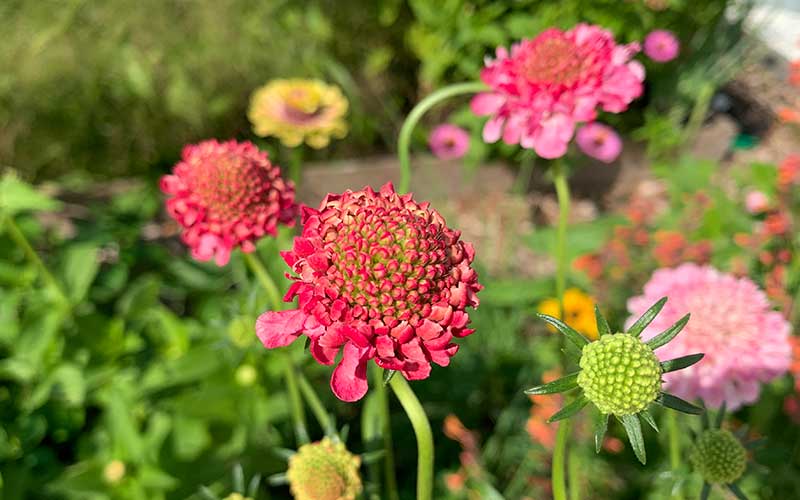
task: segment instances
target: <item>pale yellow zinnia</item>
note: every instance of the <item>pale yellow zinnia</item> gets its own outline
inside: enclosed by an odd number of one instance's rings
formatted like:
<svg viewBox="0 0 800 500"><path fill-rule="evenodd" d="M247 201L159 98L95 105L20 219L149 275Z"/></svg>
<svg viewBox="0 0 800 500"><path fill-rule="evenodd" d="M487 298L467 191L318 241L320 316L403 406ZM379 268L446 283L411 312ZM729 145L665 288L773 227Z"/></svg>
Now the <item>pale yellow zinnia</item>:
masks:
<svg viewBox="0 0 800 500"><path fill-rule="evenodd" d="M253 92L248 113L255 134L262 137L274 136L288 147L296 147L304 142L313 148L319 149L327 146L332 138L340 139L346 136L348 127L345 117L348 107L348 102L339 87L316 80L298 79L279 79L271 81Z"/></svg>

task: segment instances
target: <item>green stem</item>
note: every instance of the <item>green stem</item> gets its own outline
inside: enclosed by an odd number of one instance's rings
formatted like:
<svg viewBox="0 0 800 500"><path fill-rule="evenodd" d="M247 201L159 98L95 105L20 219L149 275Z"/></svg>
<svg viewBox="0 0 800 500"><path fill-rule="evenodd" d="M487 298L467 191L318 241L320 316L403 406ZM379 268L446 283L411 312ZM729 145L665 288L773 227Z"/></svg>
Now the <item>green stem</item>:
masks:
<svg viewBox="0 0 800 500"><path fill-rule="evenodd" d="M683 141L685 143L696 137L697 133L702 126L706 118L715 90L715 86L710 83L706 83L700 90L687 122L687 124L683 131Z"/></svg>
<svg viewBox="0 0 800 500"><path fill-rule="evenodd" d="M336 436L336 429L332 419L308 380L300 371L297 375L300 390L316 419L327 436Z"/></svg>
<svg viewBox="0 0 800 500"><path fill-rule="evenodd" d="M566 452L566 445L570 432L571 422L568 418L559 422L556 436L556 440L552 464L552 488L554 500L567 500L567 492L565 472Z"/></svg>
<svg viewBox="0 0 800 500"><path fill-rule="evenodd" d="M55 291L58 297L63 303L68 304L69 302L68 298L55 278L50 272L24 234L10 215L4 216L4 223L10 237L22 250L26 257L37 269L41 278L51 289Z"/></svg>
<svg viewBox="0 0 800 500"><path fill-rule="evenodd" d="M293 361L289 352L281 351L284 359L286 383L295 434L298 444L304 444L309 442L305 413L298 385L297 375ZM246 262L260 283L267 293L271 309L276 312L282 309L281 296L275 283L254 251L250 253L243 253Z"/></svg>
<svg viewBox="0 0 800 500"><path fill-rule="evenodd" d="M419 401L403 376L398 375L391 378L390 385L410 420L417 439L418 455L417 500L433 500L434 453L432 432L430 424L424 410Z"/></svg>
<svg viewBox="0 0 800 500"><path fill-rule="evenodd" d="M398 141L398 155L401 171L401 177L398 192L403 193L407 192L410 186L411 175L410 158L410 143L413 130L423 115L436 104L453 96L475 93L486 90L486 86L479 82L469 82L447 86L432 93L419 102L411 111L406 118L401 128Z"/></svg>
<svg viewBox="0 0 800 500"><path fill-rule="evenodd" d="M568 454L568 462L567 466L570 489L569 488L570 500L580 500L580 485L578 479L581 470L580 461L580 456L573 447Z"/></svg>
<svg viewBox="0 0 800 500"><path fill-rule="evenodd" d="M300 186L301 178L301 170L303 155L302 145L300 145L291 149L289 155L289 179L293 181L296 187Z"/></svg>
<svg viewBox="0 0 800 500"><path fill-rule="evenodd" d="M667 411L666 414L669 438L669 448L670 466L674 477L677 478L677 473L681 466L680 433L678 426L676 412L672 411ZM673 498L676 500L683 500L683 495L679 484L678 487L673 490Z"/></svg>
<svg viewBox="0 0 800 500"><path fill-rule="evenodd" d="M389 500L399 500L399 496L396 476L391 425L391 420L388 395L383 378L385 370L379 369L374 370L373 382L377 396L379 400L379 409L381 421L381 429L383 440L384 454L383 462L386 487L386 494Z"/></svg>
<svg viewBox="0 0 800 500"><path fill-rule="evenodd" d="M553 180L559 206L559 215L557 228L556 255L557 266L556 271L556 293L559 303L560 318L565 318L563 301L566 285L567 262L566 255L566 236L570 206L570 195L564 165L558 160L553 163L552 170ZM567 491L565 475L566 447L571 425L567 419L560 422L556 437L551 477L554 500L567 500Z"/></svg>

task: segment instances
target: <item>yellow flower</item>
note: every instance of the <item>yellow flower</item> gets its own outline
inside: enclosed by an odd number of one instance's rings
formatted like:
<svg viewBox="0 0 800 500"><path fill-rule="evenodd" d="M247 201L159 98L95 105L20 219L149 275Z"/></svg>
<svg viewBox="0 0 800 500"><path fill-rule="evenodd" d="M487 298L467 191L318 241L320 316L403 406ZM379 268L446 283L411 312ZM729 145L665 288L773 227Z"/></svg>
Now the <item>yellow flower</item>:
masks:
<svg viewBox="0 0 800 500"><path fill-rule="evenodd" d="M335 443L326 437L321 441L301 446L296 454L290 458L287 476L291 492L296 500L354 500L359 496L363 489L359 471L361 461L359 457L351 454L342 443Z"/></svg>
<svg viewBox="0 0 800 500"><path fill-rule="evenodd" d="M319 149L328 145L332 137L341 139L347 135L348 127L344 118L348 108L348 101L337 86L329 85L317 80L293 79L276 79L255 90L252 94L248 114L255 134L262 137L275 136L287 147L296 147L304 142L313 148Z"/></svg>
<svg viewBox="0 0 800 500"><path fill-rule="evenodd" d="M573 328L593 340L598 338L598 332L594 310L595 302L591 297L580 290L575 288L569 288L564 295L564 307L566 318L564 321ZM549 298L541 302L537 308L538 312L552 316L560 319L559 301L554 298ZM555 329L548 326L553 332Z"/></svg>

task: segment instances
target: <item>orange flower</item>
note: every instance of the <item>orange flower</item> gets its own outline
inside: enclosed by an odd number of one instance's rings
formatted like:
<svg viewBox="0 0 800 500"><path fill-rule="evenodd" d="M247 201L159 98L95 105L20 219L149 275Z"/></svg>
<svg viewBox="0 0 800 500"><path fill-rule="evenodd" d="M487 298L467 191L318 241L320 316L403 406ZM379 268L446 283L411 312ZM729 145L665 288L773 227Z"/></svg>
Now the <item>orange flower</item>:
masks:
<svg viewBox="0 0 800 500"><path fill-rule="evenodd" d="M560 409L561 405L562 396L558 395L532 395L530 397L532 404L530 415L526 425L526 429L533 441L540 444L545 448L549 450L553 449L555 442L555 437L558 424L551 424L547 423L547 419ZM542 380L543 383L548 383L560 377L560 373L557 369L543 373Z"/></svg>
<svg viewBox="0 0 800 500"><path fill-rule="evenodd" d="M594 310L595 303L591 296L576 288L569 288L564 294L564 309L566 318L564 321L573 328L591 339L597 339L598 333ZM561 319L559 301L555 298L550 298L541 302L537 308L538 312ZM551 331L555 331L551 326Z"/></svg>

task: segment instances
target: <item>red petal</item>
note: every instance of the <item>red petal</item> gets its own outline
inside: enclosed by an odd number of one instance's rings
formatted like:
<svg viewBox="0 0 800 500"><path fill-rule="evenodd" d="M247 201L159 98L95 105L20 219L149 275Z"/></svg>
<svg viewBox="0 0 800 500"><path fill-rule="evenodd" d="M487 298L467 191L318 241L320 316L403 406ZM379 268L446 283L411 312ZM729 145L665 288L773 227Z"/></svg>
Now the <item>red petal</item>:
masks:
<svg viewBox="0 0 800 500"><path fill-rule="evenodd" d="M339 364L333 372L330 383L331 388L333 392L340 400L348 402L354 402L360 400L366 393L368 389L368 385L366 377L366 364L367 360L366 356L362 356L364 353L351 343L347 343L344 347L343 357Z"/></svg>
<svg viewBox="0 0 800 500"><path fill-rule="evenodd" d="M307 316L302 310L287 310L285 311L268 311L259 316L256 323L256 334L266 348L273 348L282 347L290 344L302 333L304 324Z"/></svg>

